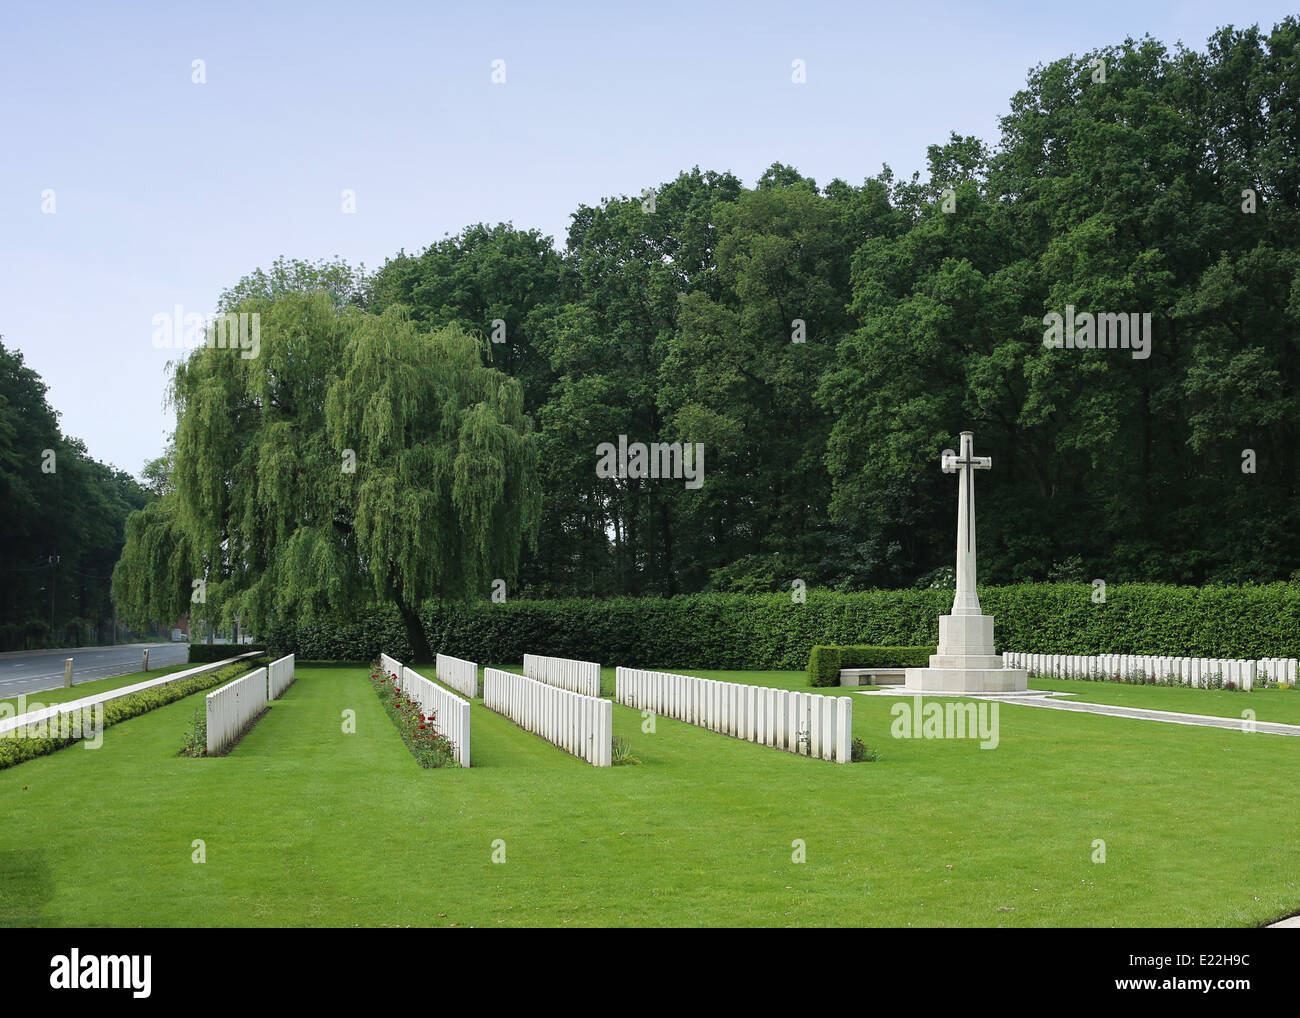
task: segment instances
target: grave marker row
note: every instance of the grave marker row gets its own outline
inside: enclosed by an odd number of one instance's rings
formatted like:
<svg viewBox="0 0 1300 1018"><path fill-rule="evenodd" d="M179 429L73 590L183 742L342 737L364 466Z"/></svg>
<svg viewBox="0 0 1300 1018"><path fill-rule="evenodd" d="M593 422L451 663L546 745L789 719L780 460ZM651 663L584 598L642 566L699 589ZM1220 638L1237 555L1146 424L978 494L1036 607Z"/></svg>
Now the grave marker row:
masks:
<svg viewBox="0 0 1300 1018"><path fill-rule="evenodd" d="M436 657L436 676L438 681L466 697L475 698L479 696L478 666L475 662L464 660L439 653Z"/></svg>
<svg viewBox="0 0 1300 1018"><path fill-rule="evenodd" d="M295 656L291 654L273 662L267 667L268 681L268 701L279 698L294 680Z"/></svg>
<svg viewBox="0 0 1300 1018"><path fill-rule="evenodd" d="M593 662L587 662L529 654L524 654L523 674L529 678L567 690L598 698L601 692L600 664Z"/></svg>
<svg viewBox="0 0 1300 1018"><path fill-rule="evenodd" d="M235 741L247 726L267 708L267 668L260 668L253 672L233 681L206 695L206 751L209 756L226 748Z"/></svg>
<svg viewBox="0 0 1300 1018"><path fill-rule="evenodd" d="M435 719L435 729L452 743L457 761L464 767L471 766L471 706L469 702L421 675L409 667L403 667L400 673L399 687L409 696L420 704L422 713L434 715Z"/></svg>
<svg viewBox="0 0 1300 1018"><path fill-rule="evenodd" d="M484 671L483 698L486 707L504 716L526 730L545 738L561 749L596 766L612 766L612 703L608 700L571 691L514 673L486 667Z"/></svg>
<svg viewBox="0 0 1300 1018"><path fill-rule="evenodd" d="M850 762L852 735L852 700L848 697L836 697L719 681L690 676L619 667L617 671L615 701L623 705L648 711L748 741L800 754L843 763Z"/></svg>
<svg viewBox="0 0 1300 1018"><path fill-rule="evenodd" d="M1004 656L1007 667L1027 668L1032 675L1057 678L1085 678L1098 679L1127 678L1137 673L1147 678L1168 681L1174 679L1193 688L1211 688L1232 682L1237 688L1252 690L1261 678L1272 683L1296 683L1298 663L1296 659L1267 658L1259 660L1198 658L1154 655L1063 655L1008 652Z"/></svg>

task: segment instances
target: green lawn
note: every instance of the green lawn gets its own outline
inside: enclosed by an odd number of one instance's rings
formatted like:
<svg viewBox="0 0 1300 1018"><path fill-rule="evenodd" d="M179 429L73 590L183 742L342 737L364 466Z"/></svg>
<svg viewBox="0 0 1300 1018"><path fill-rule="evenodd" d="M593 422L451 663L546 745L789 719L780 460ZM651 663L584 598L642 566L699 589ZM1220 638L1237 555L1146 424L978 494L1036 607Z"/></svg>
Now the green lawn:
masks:
<svg viewBox="0 0 1300 1018"><path fill-rule="evenodd" d="M973 740L893 740L890 735L892 697L854 697L854 732L884 753L878 763L839 765L802 758L660 718L654 735L642 733L640 712L614 706L615 733L628 738L643 765L596 770L474 704L472 769L423 771L414 764L357 665L299 665L297 682L226 758L192 760L175 756L185 724L203 700L197 695L109 728L99 751L73 747L0 772L0 925L976 925L1257 925L1300 909L1296 807L1297 740L1001 705L999 748L982 751ZM749 682L801 688L802 673L730 673ZM1094 839L1105 839L1108 862L1091 863ZM807 863L791 862L793 840L806 842ZM356 711L356 734L342 732L343 711ZM206 863L191 862L194 839L205 841ZM496 839L505 841L506 863L490 861Z"/></svg>

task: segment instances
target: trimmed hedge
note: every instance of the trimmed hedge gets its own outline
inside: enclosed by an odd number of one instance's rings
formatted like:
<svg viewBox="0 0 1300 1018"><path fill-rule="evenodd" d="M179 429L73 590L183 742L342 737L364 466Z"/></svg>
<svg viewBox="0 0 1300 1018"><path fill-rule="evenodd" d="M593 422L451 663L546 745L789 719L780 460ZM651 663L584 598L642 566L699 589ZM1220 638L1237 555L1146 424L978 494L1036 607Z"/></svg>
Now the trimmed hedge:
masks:
<svg viewBox="0 0 1300 1018"><path fill-rule="evenodd" d="M937 646L896 647L859 645L855 646L836 646L816 645L810 653L807 671L809 684L815 686L838 686L840 669L873 667L889 668L924 667L928 665L930 656L937 652Z"/></svg>
<svg viewBox="0 0 1300 1018"><path fill-rule="evenodd" d="M938 618L951 610L951 590L901 590L848 593L808 591L806 603L793 603L789 595L696 594L665 599L627 598L490 602L426 607L422 615L432 649L483 663L519 663L526 652L644 668L805 669L813 645L915 647L937 640ZM1070 654L1141 653L1233 658L1300 657L1300 582L1253 586L1177 587L1147 584L1111 585L1104 604L1092 602L1093 587L1085 584L1030 584L979 589L983 610L996 617L998 650ZM382 649L404 661L411 657L404 629L395 609L378 606L338 620L294 621L267 629L266 643L278 653L296 653L300 659L371 662Z"/></svg>
<svg viewBox="0 0 1300 1018"><path fill-rule="evenodd" d="M189 645L188 663L196 665L215 662L226 658L253 651L266 651L266 646L262 644L239 645L225 644L212 644L201 643Z"/></svg>
<svg viewBox="0 0 1300 1018"><path fill-rule="evenodd" d="M810 652L806 673L808 684L812 686L829 686L837 684L840 665L840 648L826 645L815 645Z"/></svg>
<svg viewBox="0 0 1300 1018"><path fill-rule="evenodd" d="M258 658L236 663L194 677L163 684L110 701L103 705L103 725L105 729L117 723L140 715L200 691L210 689L263 666L269 662L269 658ZM55 735L33 736L11 734L0 737L0 770L33 758L51 753L82 740L78 737ZM47 721L45 731L50 731Z"/></svg>

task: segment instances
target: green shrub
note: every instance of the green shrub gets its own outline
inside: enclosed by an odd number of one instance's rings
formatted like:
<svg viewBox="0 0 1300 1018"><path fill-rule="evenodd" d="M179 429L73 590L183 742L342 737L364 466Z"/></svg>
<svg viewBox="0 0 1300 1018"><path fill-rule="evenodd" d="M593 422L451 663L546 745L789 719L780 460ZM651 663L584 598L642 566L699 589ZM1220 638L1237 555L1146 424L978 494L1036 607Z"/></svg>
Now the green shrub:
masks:
<svg viewBox="0 0 1300 1018"><path fill-rule="evenodd" d="M806 672L808 684L815 687L837 685L840 666L840 647L817 645L811 649Z"/></svg>
<svg viewBox="0 0 1300 1018"><path fill-rule="evenodd" d="M854 737L851 744L850 762L875 762L880 759L880 755L879 751L867 746L862 739Z"/></svg>
<svg viewBox="0 0 1300 1018"><path fill-rule="evenodd" d="M874 667L885 668L928 667L930 657L937 652L937 647L933 645L927 646L849 646L840 648L840 668L859 668Z"/></svg>
<svg viewBox="0 0 1300 1018"><path fill-rule="evenodd" d="M195 712L183 737L180 755L193 758L205 757L207 749L206 728L206 703Z"/></svg>
<svg viewBox="0 0 1300 1018"><path fill-rule="evenodd" d="M629 740L616 736L612 738L611 749L611 762L612 766L629 765L636 765L642 763L639 759L632 755Z"/></svg>
<svg viewBox="0 0 1300 1018"><path fill-rule="evenodd" d="M809 684L813 686L838 686L840 668L887 668L925 667L938 648L931 646L896 647L882 646L834 646L816 645L811 650L807 670Z"/></svg>

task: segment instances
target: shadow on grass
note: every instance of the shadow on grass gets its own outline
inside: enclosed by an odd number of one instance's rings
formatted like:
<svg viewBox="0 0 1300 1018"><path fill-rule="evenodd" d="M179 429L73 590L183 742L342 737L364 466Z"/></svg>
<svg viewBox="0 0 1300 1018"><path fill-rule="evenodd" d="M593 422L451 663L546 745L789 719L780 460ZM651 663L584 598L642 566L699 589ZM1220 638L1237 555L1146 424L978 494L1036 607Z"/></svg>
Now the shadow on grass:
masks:
<svg viewBox="0 0 1300 1018"><path fill-rule="evenodd" d="M0 928L30 927L43 925L41 907L54 897L54 883L43 851L32 849L0 850Z"/></svg>

